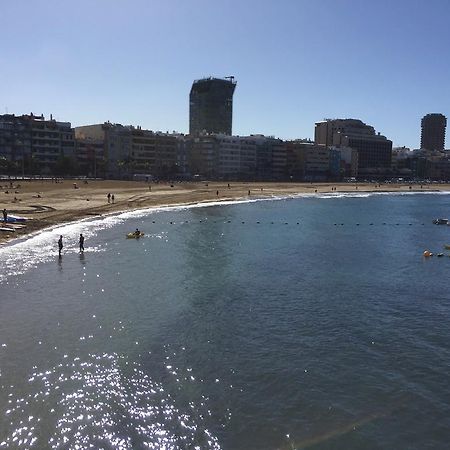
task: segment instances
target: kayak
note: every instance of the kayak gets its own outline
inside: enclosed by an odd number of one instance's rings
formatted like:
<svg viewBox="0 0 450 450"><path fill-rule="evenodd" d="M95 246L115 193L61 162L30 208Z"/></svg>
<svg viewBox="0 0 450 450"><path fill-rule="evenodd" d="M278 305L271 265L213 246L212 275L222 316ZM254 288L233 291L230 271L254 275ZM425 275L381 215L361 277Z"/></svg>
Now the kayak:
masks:
<svg viewBox="0 0 450 450"><path fill-rule="evenodd" d="M25 222L27 220L26 218L12 215L8 215L7 218L6 222L8 223Z"/></svg>
<svg viewBox="0 0 450 450"><path fill-rule="evenodd" d="M126 236L127 239L137 239L145 235L144 234L143 232L140 232L138 236L136 233L132 232L133 233L128 233Z"/></svg>
<svg viewBox="0 0 450 450"><path fill-rule="evenodd" d="M0 231L5 232L15 232L15 229L14 228L6 227L0 227Z"/></svg>

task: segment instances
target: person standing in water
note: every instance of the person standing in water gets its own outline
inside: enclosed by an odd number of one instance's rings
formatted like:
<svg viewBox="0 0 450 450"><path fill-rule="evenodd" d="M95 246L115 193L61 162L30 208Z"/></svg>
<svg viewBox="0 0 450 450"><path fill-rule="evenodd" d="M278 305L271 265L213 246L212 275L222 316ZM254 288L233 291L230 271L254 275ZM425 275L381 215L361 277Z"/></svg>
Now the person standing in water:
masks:
<svg viewBox="0 0 450 450"><path fill-rule="evenodd" d="M79 243L79 250L80 252L84 252L84 237L80 232Z"/></svg>
<svg viewBox="0 0 450 450"><path fill-rule="evenodd" d="M3 210L3 220L6 224L7 220L7 211L5 207Z"/></svg>
<svg viewBox="0 0 450 450"><path fill-rule="evenodd" d="M58 241L59 255L61 258L61 253L63 246L63 240L62 242L63 237L61 234L60 237Z"/></svg>

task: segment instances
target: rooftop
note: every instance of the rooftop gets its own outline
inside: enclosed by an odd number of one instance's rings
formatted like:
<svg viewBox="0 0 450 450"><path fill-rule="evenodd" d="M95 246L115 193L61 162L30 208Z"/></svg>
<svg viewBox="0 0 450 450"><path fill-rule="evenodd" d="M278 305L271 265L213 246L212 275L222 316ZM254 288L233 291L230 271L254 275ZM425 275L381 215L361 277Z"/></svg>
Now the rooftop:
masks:
<svg viewBox="0 0 450 450"><path fill-rule="evenodd" d="M221 78L215 77L209 76L211 77L207 77L199 79L194 80L194 84L196 83L200 83L210 81L219 81L228 82L234 84L234 85L237 84L237 81L234 81L235 77L233 76L229 76Z"/></svg>

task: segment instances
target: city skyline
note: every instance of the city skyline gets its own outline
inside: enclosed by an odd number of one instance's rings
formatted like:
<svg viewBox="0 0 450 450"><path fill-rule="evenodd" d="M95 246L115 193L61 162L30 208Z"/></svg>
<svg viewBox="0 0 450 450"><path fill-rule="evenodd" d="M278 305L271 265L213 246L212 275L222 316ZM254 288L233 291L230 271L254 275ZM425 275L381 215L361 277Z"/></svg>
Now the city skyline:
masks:
<svg viewBox="0 0 450 450"><path fill-rule="evenodd" d="M233 1L226 4L195 1L186 6L181 1L153 2L151 7L145 2L77 2L77 9L53 0L29 5L24 16L20 3L4 5L5 25L1 56L4 80L0 94L2 113L25 114L31 111L71 123L76 126L107 121L138 125L153 130L189 132L189 90L193 80L209 76L220 77L234 75L239 81L234 97L233 114L233 135L264 134L286 139L314 137L314 123L325 118L356 118L371 124L397 146L420 147L420 118L429 113L449 114L450 94L448 82L450 64L444 56L450 40L450 32L444 23L450 9L448 2L436 0L425 5L418 2L398 1L393 5L384 0L373 4L350 1L299 2L285 1L278 7L268 1L258 2L258 7Z"/></svg>

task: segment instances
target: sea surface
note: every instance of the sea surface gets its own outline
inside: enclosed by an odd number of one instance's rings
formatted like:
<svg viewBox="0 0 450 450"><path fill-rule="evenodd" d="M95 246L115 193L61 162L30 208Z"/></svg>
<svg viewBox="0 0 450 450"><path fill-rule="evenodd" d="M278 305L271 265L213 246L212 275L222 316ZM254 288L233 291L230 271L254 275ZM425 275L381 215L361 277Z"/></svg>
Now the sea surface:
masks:
<svg viewBox="0 0 450 450"><path fill-rule="evenodd" d="M450 440L450 254L442 246L450 243L450 227L433 225L431 219L450 216L449 194L362 195L329 195L132 212L74 223L40 233L31 238L0 249L0 449L300 449L448 449ZM137 227L146 235L137 240L124 237ZM86 252L78 253L78 233L84 233ZM58 235L64 235L63 256L57 258ZM423 258L426 249L445 257Z"/></svg>

